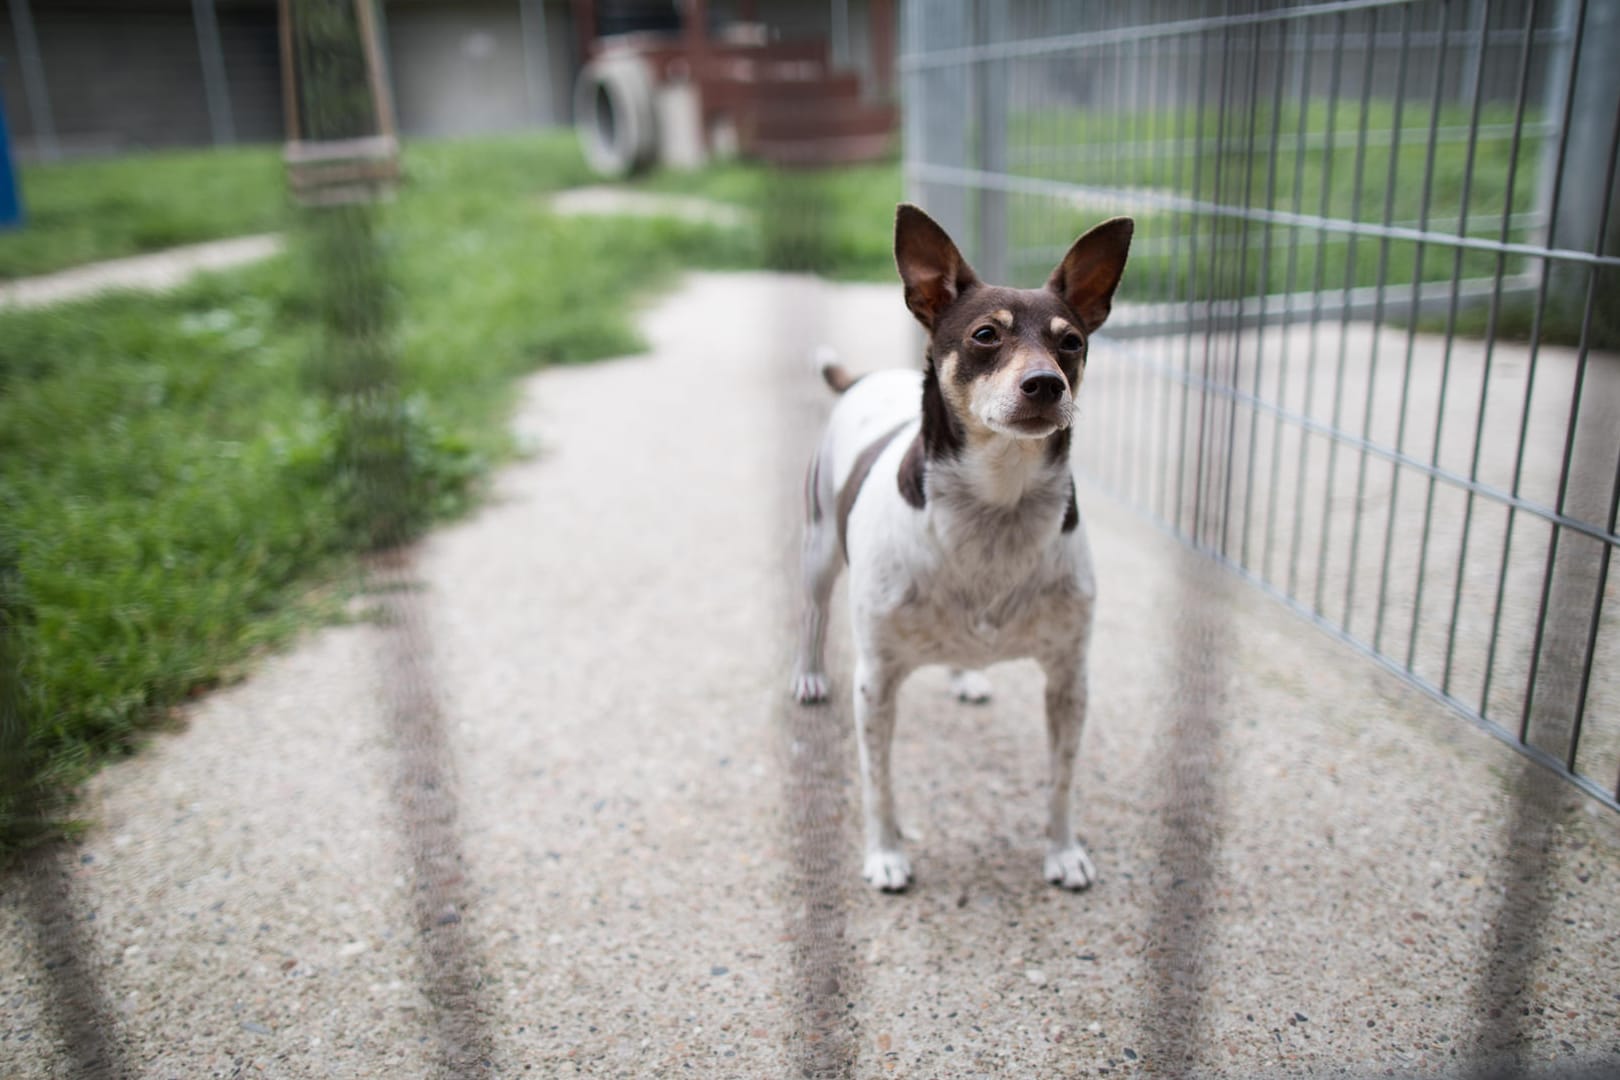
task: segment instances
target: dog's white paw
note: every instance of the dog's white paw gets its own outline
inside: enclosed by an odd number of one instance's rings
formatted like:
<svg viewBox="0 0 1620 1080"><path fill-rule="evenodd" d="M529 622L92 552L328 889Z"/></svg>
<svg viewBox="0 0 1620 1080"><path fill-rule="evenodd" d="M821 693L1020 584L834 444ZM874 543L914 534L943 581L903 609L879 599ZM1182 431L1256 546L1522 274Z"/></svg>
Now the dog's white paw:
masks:
<svg viewBox="0 0 1620 1080"><path fill-rule="evenodd" d="M990 701L992 690L991 683L985 675L975 670L953 670L950 679L950 690L957 700L967 703L982 704Z"/></svg>
<svg viewBox="0 0 1620 1080"><path fill-rule="evenodd" d="M909 860L903 852L896 850L882 850L869 853L866 857L862 876L872 886L886 892L896 892L906 890L912 879L912 875Z"/></svg>
<svg viewBox="0 0 1620 1080"><path fill-rule="evenodd" d="M1077 843L1066 847L1050 850L1045 857L1044 871L1047 882L1075 891L1086 889L1098 879L1097 872L1085 849Z"/></svg>
<svg viewBox="0 0 1620 1080"><path fill-rule="evenodd" d="M806 673L802 672L795 674L790 690L795 700L802 704L812 704L824 702L828 695L828 681L825 673L815 672Z"/></svg>

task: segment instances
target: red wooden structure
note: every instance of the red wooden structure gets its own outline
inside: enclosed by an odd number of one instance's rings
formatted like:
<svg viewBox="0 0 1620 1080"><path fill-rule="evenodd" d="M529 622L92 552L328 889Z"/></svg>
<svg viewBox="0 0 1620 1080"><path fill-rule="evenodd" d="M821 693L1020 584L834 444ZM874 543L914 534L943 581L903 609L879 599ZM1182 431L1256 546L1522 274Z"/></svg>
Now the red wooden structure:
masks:
<svg viewBox="0 0 1620 1080"><path fill-rule="evenodd" d="M815 165L871 160L891 153L898 116L893 100L894 13L892 0L871 0L870 33L877 85L866 89L855 72L835 70L826 38L771 41L768 29L755 18L757 3L742 3L739 22L711 33L707 0L683 0L678 30L656 30L600 35L597 0L573 0L581 54L588 62L609 55L633 54L645 62L655 85L683 82L695 89L703 133L713 143L718 133L734 133L739 153L781 165Z"/></svg>

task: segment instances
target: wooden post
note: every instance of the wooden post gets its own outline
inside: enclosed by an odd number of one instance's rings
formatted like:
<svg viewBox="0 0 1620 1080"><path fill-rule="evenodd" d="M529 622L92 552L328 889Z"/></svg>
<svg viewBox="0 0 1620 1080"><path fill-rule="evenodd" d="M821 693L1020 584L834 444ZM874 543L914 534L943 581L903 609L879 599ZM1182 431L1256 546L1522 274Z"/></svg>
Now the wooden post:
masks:
<svg viewBox="0 0 1620 1080"><path fill-rule="evenodd" d="M594 0L572 0L579 60L582 64L589 61L595 54L595 43L597 35L597 20Z"/></svg>
<svg viewBox="0 0 1620 1080"><path fill-rule="evenodd" d="M391 91L387 77L385 61L371 0L355 0L357 22L360 32L360 40L365 59L380 134L391 137L397 134Z"/></svg>
<svg viewBox="0 0 1620 1080"><path fill-rule="evenodd" d="M299 139L300 115L297 88L296 56L294 47L291 6L293 0L279 0L279 26L285 137L290 143Z"/></svg>
<svg viewBox="0 0 1620 1080"><path fill-rule="evenodd" d="M689 59L694 69L694 76L698 76L704 69L704 60L708 51L707 0L686 0L686 24L683 28L685 43Z"/></svg>
<svg viewBox="0 0 1620 1080"><path fill-rule="evenodd" d="M877 92L881 98L888 99L895 97L894 73L895 45L894 14L892 0L870 0L869 16L871 49L874 77Z"/></svg>
<svg viewBox="0 0 1620 1080"><path fill-rule="evenodd" d="M335 131L306 131L305 100L304 93L338 93L342 102L361 91L359 87L305 86L303 33L322 22L300 23L302 5L322 5L324 16L343 11L342 0L280 0L280 29L287 136L284 158L293 195L305 205L367 202L390 190L400 175L396 120L373 0L353 0L354 44L364 67L365 97L369 99L370 116L349 118ZM339 40L335 45L345 50L349 43Z"/></svg>

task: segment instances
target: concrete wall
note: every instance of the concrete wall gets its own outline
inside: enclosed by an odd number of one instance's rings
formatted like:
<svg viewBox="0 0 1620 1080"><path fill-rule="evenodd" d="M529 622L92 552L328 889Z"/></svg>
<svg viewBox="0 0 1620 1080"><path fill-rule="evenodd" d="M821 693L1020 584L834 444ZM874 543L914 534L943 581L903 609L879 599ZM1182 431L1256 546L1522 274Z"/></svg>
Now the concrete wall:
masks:
<svg viewBox="0 0 1620 1080"><path fill-rule="evenodd" d="M431 135L482 132L520 127L529 121L520 17L515 2L472 2L453 5L401 5L388 11L388 41L400 128L407 134Z"/></svg>
<svg viewBox="0 0 1620 1080"><path fill-rule="evenodd" d="M518 0L466 0L456 3L409 0L388 5L387 13L388 40L400 127L406 135L447 135L505 130L544 123L567 123L574 67L572 25L567 4L562 1L533 6L546 14L543 31L529 26L531 47L545 47L544 70L535 70L540 94L531 99L522 13Z"/></svg>

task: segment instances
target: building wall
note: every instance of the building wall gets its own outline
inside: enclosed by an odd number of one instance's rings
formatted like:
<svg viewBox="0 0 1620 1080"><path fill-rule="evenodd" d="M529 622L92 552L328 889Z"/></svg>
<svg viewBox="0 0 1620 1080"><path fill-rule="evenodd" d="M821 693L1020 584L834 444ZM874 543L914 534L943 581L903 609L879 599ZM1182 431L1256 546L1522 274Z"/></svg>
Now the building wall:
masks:
<svg viewBox="0 0 1620 1080"><path fill-rule="evenodd" d="M387 6L388 45L401 132L413 135L447 135L506 130L548 122L566 123L574 66L571 22L565 1L533 6L546 14L544 30L530 35L533 46L546 48L546 70L538 73L541 100L531 100L521 5L517 0L466 0L453 4L423 0L407 0Z"/></svg>
<svg viewBox="0 0 1620 1080"><path fill-rule="evenodd" d="M211 138L196 35L189 7L132 3L114 9L103 4L55 2L33 4L33 16L56 135L65 152L108 152L209 142ZM15 35L7 13L5 45L5 91L8 116L21 149L26 152L34 134L34 123L26 106Z"/></svg>
<svg viewBox="0 0 1620 1080"><path fill-rule="evenodd" d="M579 64L570 0L382 0L383 27L400 128L405 135L450 135L572 123L572 88ZM121 152L146 148L211 144L213 137L192 0L30 0L57 143L64 154ZM230 122L237 142L276 141L285 137L276 0L214 0L230 101ZM0 90L19 155L33 157L39 146L19 58L20 45L8 5L0 5ZM755 13L782 38L831 35L833 0L755 0ZM874 89L869 0L847 0L848 38L842 61L861 73L870 93ZM711 0L711 11L719 18L736 17L742 0ZM525 45L543 50L544 66L526 63ZM525 6L544 12L543 26L523 22Z"/></svg>

